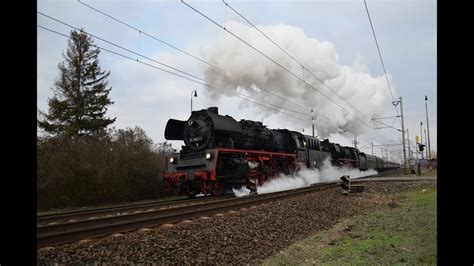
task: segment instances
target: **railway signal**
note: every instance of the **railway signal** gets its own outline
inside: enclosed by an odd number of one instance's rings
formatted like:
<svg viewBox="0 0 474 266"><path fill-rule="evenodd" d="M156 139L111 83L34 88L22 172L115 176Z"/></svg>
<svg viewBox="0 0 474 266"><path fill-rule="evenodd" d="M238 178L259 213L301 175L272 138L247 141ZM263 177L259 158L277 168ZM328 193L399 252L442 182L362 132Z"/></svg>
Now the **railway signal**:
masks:
<svg viewBox="0 0 474 266"><path fill-rule="evenodd" d="M340 178L342 181L341 186L343 189L343 193L344 195L348 195L350 191L351 184L350 183L350 177L349 175L345 175Z"/></svg>
<svg viewBox="0 0 474 266"><path fill-rule="evenodd" d="M353 193L359 193L364 191L364 186L362 185L352 185L350 180L350 176L349 175L345 175L340 178L342 180L341 187L343 188L343 192L342 193L347 196L350 192Z"/></svg>
<svg viewBox="0 0 474 266"><path fill-rule="evenodd" d="M423 144L419 144L419 151L421 152L425 151L424 150L425 145Z"/></svg>

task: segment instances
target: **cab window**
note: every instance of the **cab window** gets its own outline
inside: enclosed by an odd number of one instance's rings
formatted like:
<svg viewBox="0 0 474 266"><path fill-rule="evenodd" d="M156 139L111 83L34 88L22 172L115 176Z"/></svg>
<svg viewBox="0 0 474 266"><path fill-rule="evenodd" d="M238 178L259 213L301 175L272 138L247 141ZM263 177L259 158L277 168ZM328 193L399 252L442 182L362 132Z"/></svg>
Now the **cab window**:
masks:
<svg viewBox="0 0 474 266"><path fill-rule="evenodd" d="M300 148L306 148L306 141L305 143L304 137L298 137L299 143Z"/></svg>

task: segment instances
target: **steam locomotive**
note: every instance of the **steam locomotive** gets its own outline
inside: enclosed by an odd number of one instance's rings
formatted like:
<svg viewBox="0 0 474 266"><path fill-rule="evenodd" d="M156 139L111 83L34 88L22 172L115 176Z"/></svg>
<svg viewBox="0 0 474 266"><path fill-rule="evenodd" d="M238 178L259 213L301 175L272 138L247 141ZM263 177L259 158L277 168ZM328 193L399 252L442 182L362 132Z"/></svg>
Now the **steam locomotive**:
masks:
<svg viewBox="0 0 474 266"><path fill-rule="evenodd" d="M169 188L179 195L185 194L192 197L200 193L218 195L245 186L255 191L257 186L281 174L293 174L303 167L310 168L319 168L325 159L330 156L332 164L338 166L345 165L363 170L374 169L381 171L388 169L399 168L399 164L390 162L378 157L366 154L353 147L343 147L328 140L321 141L317 138L286 129L269 129L260 122L245 120L238 122L230 116L219 115L217 106L193 112L187 121L171 119L166 123L165 136L166 140L183 140L185 144L180 152L168 156L168 164L164 179Z"/></svg>

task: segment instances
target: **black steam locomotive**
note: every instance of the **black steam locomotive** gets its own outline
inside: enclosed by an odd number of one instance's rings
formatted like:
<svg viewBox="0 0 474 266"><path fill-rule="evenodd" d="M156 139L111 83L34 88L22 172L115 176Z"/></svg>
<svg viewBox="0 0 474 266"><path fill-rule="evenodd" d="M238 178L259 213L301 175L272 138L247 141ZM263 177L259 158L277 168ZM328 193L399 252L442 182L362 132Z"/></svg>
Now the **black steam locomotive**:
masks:
<svg viewBox="0 0 474 266"><path fill-rule="evenodd" d="M168 159L168 166L164 180L176 194L186 194L192 197L199 193L219 195L234 188L245 186L255 190L257 186L282 173L287 174L294 173L303 167L311 168L320 167L325 159L330 156L333 164L339 166L346 165L364 170L375 169L379 171L387 169L398 168L398 164L389 162L377 157L360 152L356 148L348 147L343 147L338 144L330 143L328 139L321 141L317 138L285 129L269 129L260 122L245 120L238 122L230 116L219 115L217 106L197 111L193 111L189 119L185 121L170 119L166 125L165 136L166 140L183 140L185 144L180 152L172 155Z"/></svg>

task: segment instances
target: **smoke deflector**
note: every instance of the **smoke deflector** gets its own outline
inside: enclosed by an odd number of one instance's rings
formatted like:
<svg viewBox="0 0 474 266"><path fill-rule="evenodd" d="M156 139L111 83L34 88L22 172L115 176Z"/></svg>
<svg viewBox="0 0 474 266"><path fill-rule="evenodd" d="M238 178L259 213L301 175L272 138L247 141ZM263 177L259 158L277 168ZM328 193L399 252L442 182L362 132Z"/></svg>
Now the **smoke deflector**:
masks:
<svg viewBox="0 0 474 266"><path fill-rule="evenodd" d="M166 126L165 131L165 139L170 140L184 140L183 134L184 124L185 126L185 121L177 120L173 119L169 119Z"/></svg>

